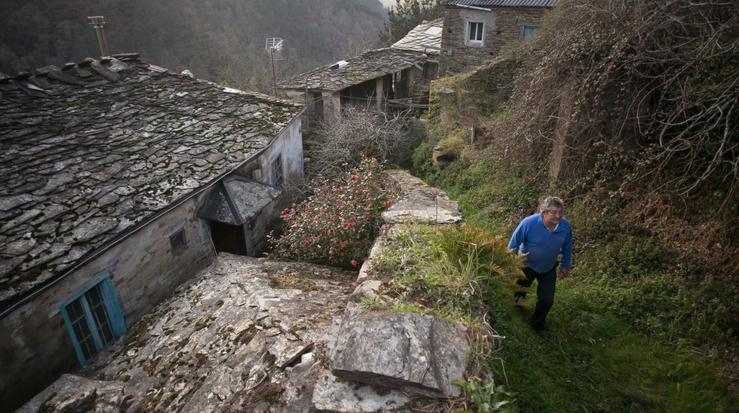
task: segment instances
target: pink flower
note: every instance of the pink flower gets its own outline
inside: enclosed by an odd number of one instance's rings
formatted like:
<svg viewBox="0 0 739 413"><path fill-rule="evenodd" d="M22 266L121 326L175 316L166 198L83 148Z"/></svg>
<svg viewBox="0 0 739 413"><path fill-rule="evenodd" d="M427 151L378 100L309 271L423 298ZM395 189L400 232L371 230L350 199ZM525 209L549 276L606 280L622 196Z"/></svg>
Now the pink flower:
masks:
<svg viewBox="0 0 739 413"><path fill-rule="evenodd" d="M352 223L348 223L347 222L346 227L351 229L352 227L353 229L353 225Z"/></svg>
<svg viewBox="0 0 739 413"><path fill-rule="evenodd" d="M354 267L357 267L359 263L356 259L354 259L351 261L351 265Z"/></svg>

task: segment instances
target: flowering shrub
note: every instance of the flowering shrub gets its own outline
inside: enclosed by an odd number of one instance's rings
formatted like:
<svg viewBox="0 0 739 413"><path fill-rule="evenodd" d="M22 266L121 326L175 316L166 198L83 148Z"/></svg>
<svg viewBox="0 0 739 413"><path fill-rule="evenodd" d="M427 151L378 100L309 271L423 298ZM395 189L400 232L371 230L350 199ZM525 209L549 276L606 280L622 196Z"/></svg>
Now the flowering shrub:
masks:
<svg viewBox="0 0 739 413"><path fill-rule="evenodd" d="M382 168L376 159L363 159L359 166L331 180L318 178L313 195L303 202L282 211L281 217L286 223L285 232L279 237L267 236L274 256L301 260L343 267L359 267L367 255L382 223L381 211L392 204L393 191L382 173Z"/></svg>

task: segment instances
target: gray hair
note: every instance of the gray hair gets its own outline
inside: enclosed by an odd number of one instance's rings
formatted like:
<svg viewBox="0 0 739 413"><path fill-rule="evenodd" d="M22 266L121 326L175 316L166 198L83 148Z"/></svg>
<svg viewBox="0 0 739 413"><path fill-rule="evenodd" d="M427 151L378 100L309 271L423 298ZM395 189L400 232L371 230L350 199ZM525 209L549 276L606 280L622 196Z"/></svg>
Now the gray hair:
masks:
<svg viewBox="0 0 739 413"><path fill-rule="evenodd" d="M555 208L564 209L564 203L561 198L552 196L547 196L542 202L540 206L540 211L542 212L552 210L550 209Z"/></svg>

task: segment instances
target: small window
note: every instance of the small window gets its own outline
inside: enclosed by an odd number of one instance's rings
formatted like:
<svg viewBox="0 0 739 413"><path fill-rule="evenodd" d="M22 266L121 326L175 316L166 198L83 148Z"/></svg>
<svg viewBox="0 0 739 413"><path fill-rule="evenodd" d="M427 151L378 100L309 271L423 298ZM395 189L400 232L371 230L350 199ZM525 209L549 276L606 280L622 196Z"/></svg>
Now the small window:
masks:
<svg viewBox="0 0 739 413"><path fill-rule="evenodd" d="M80 295L62 305L60 310L79 361L83 366L98 352L111 344L125 332L125 324L113 286L109 278L104 278L103 280L86 290Z"/></svg>
<svg viewBox="0 0 739 413"><path fill-rule="evenodd" d="M483 45L484 27L484 22L468 22L467 38L468 44Z"/></svg>
<svg viewBox="0 0 739 413"><path fill-rule="evenodd" d="M272 162L271 166L273 177L273 185L278 186L282 186L284 182L283 168L281 155L278 155Z"/></svg>
<svg viewBox="0 0 739 413"><path fill-rule="evenodd" d="M249 177L256 181L261 181L262 179L262 173L261 169L254 169L251 173Z"/></svg>
<svg viewBox="0 0 739 413"><path fill-rule="evenodd" d="M187 247L187 242L186 238L185 229L183 228L170 235L169 238L172 254L179 254L184 251Z"/></svg>
<svg viewBox="0 0 739 413"><path fill-rule="evenodd" d="M523 24L521 27L521 41L526 41L532 37L533 36L534 36L538 29L538 27L534 25L527 24Z"/></svg>

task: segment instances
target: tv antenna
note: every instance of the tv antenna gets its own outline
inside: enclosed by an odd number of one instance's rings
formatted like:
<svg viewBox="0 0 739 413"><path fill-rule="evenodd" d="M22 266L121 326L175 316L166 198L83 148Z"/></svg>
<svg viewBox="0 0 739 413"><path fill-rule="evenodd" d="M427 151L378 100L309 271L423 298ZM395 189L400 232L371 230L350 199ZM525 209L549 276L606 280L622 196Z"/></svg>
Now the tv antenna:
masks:
<svg viewBox="0 0 739 413"><path fill-rule="evenodd" d="M100 52L100 56L108 56L107 42L103 28L105 24L104 16L87 16L90 23L94 28L96 32L97 39Z"/></svg>
<svg viewBox="0 0 739 413"><path fill-rule="evenodd" d="M265 44L265 48L270 57L272 71L273 83L273 93L276 97L277 94L276 89L276 82L275 61L279 61L284 60L283 49L284 51L284 39L276 37L271 38L267 38Z"/></svg>

